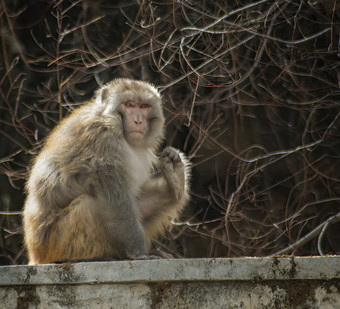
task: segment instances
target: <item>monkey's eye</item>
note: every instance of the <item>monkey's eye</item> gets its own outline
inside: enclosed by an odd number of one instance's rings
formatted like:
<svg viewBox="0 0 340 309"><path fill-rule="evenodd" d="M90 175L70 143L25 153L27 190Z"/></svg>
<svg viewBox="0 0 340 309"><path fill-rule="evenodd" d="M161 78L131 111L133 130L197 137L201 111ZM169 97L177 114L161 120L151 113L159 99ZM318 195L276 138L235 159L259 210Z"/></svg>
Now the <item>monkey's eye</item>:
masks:
<svg viewBox="0 0 340 309"><path fill-rule="evenodd" d="M147 104L142 104L141 103L140 108L143 109L151 108L151 105Z"/></svg>
<svg viewBox="0 0 340 309"><path fill-rule="evenodd" d="M130 101L126 101L125 103L124 101L124 105L128 108L130 108L134 107L134 103Z"/></svg>

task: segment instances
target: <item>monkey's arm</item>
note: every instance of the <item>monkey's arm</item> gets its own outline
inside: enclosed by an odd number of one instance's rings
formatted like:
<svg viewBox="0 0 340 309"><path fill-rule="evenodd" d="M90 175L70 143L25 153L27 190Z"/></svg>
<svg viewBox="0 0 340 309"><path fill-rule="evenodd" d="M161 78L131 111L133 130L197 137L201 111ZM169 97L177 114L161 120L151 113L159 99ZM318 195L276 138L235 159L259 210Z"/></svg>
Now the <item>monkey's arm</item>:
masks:
<svg viewBox="0 0 340 309"><path fill-rule="evenodd" d="M114 164L98 162L93 167L94 173L90 174L84 183L88 182L92 184L87 187L93 187L91 194L92 206L99 215L107 238L111 243L118 258L123 259L141 259L147 257L147 246L144 231L140 221L140 215L138 210L129 185L129 175L123 161L116 159ZM126 177L118 177L124 175Z"/></svg>
<svg viewBox="0 0 340 309"><path fill-rule="evenodd" d="M50 262L55 260L94 256L106 256L135 259L144 258L147 254L147 249L144 231L140 222L140 216L134 199L130 190L128 171L123 161L115 157L112 163L104 158L78 161L57 165L56 161L45 159L45 156L40 156L35 165L28 186L30 193L26 203L26 207L24 219L26 228L26 238L30 240L29 248L34 247L30 252L37 252L41 248L41 254L30 258L32 263L37 262ZM87 244L85 250L80 239ZM101 243L101 246L96 246L97 241ZM109 154L119 152L114 150ZM79 256L74 255L76 251Z"/></svg>
<svg viewBox="0 0 340 309"><path fill-rule="evenodd" d="M167 147L162 153L160 159L160 168L162 175L154 179L150 179L142 186L142 190L138 202L138 206L140 210L142 219L143 225L146 230L146 234L153 237L162 232L164 228L164 226L169 224L173 218L177 218L189 199L188 188L189 173L186 167L187 164L185 157L172 147Z"/></svg>
<svg viewBox="0 0 340 309"><path fill-rule="evenodd" d="M144 231L139 218L139 214L136 206L130 196L121 190L113 190L108 196L104 197L102 201L99 201L98 206L100 207L99 212L102 218L107 231L107 235L111 240L113 245L116 249L119 258L124 259L126 258L131 259L141 259L147 256L147 246Z"/></svg>

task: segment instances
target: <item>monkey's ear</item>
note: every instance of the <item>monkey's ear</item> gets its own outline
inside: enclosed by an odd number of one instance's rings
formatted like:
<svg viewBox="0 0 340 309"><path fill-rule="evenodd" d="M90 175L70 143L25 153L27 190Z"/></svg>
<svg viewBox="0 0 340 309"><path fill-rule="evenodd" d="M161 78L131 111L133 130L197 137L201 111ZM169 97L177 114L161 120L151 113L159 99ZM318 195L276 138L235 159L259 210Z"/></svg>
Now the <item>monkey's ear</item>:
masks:
<svg viewBox="0 0 340 309"><path fill-rule="evenodd" d="M96 93L96 103L99 104L103 104L107 103L108 98L109 94L109 90L106 88L103 88L99 89Z"/></svg>

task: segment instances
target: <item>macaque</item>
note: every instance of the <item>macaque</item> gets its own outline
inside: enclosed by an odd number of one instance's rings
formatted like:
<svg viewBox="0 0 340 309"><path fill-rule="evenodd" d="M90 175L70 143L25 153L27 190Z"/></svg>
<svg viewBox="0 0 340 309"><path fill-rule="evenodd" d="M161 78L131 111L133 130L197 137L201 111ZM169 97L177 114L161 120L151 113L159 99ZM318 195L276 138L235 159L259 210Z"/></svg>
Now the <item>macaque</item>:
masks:
<svg viewBox="0 0 340 309"><path fill-rule="evenodd" d="M149 250L152 239L163 233L166 226L174 219L178 217L189 199L188 186L190 175L190 164L181 152L171 147L166 147L157 157L157 150L164 137L164 118L162 108L161 96L154 86L145 82L127 79L115 79L99 89L92 100L75 110L52 131L40 153L34 161L26 187L27 193L23 216L25 243L28 252L29 264L41 264L59 261L93 260L98 259L145 259L149 257Z"/></svg>

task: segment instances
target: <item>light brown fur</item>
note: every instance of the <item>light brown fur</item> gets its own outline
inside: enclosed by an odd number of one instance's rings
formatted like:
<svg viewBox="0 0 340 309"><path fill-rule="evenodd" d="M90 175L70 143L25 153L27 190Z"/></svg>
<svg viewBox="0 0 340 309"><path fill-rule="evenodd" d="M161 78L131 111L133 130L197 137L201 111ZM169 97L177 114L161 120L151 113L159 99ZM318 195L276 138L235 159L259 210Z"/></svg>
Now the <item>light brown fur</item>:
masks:
<svg viewBox="0 0 340 309"><path fill-rule="evenodd" d="M30 264L39 264L67 260L99 259L104 258L134 259L147 258L151 240L161 234L172 218L177 218L188 201L189 164L183 154L171 147L165 148L158 159L156 152L163 138L164 122L160 96L156 89L148 83L117 78L97 91L95 98L72 113L55 128L48 138L44 147L35 160L27 184L27 198L25 203L23 219L26 245ZM147 111L143 110L139 115L146 115L147 119L142 125L146 133L139 139L140 134L134 135L127 140L126 128L132 123L132 128L135 124L121 104L128 100L140 104L147 104Z"/></svg>

